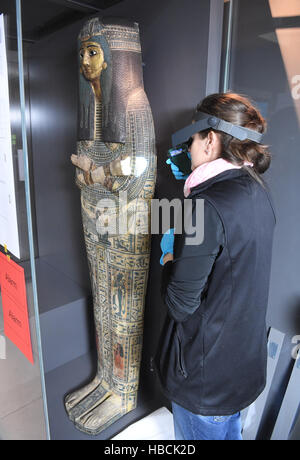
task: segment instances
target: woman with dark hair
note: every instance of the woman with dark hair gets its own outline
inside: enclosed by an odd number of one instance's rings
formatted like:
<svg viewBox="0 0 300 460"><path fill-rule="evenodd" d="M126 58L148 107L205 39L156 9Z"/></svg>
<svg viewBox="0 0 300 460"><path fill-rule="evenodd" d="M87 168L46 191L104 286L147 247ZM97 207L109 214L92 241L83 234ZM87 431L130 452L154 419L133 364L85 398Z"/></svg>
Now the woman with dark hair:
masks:
<svg viewBox="0 0 300 460"><path fill-rule="evenodd" d="M249 139L240 140L225 132L210 128L193 135L190 143L191 173L186 179L183 193L187 199L192 200L193 218L197 200L204 200L204 238L201 244L187 245L186 233L178 234L170 232L164 235L161 243L163 270L162 294L168 313L155 360L164 392L172 403L176 439L241 440L240 411L250 405L264 389L266 381L267 335L265 320L268 299L273 237L276 218L269 190L261 175L269 168L271 157L267 147ZM248 98L232 93L222 93L208 96L197 106L196 115L200 112L253 131L264 134L267 123ZM182 178L177 167L171 164L175 178Z"/></svg>

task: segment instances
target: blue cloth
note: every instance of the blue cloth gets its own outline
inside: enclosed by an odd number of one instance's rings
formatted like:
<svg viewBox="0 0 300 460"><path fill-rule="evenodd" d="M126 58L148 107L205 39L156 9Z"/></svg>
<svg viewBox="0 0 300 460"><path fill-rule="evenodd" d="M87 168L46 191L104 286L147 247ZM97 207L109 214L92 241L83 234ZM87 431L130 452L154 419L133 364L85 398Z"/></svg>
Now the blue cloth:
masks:
<svg viewBox="0 0 300 460"><path fill-rule="evenodd" d="M178 166L172 163L171 159L170 158L165 162L170 165L171 165L171 169L173 174L175 178L175 179L180 180L185 180L187 179L189 175L184 175L184 173L179 170ZM187 156L191 159L190 151L189 153L188 151Z"/></svg>
<svg viewBox="0 0 300 460"><path fill-rule="evenodd" d="M163 265L163 259L166 254L169 253L173 254L174 240L174 228L171 228L164 234L161 240L160 247L161 245L162 255L160 259L160 264Z"/></svg>
<svg viewBox="0 0 300 460"><path fill-rule="evenodd" d="M239 412L233 415L225 416L204 416L195 414L172 402L172 407L174 424L175 436L175 440L242 440L241 416Z"/></svg>

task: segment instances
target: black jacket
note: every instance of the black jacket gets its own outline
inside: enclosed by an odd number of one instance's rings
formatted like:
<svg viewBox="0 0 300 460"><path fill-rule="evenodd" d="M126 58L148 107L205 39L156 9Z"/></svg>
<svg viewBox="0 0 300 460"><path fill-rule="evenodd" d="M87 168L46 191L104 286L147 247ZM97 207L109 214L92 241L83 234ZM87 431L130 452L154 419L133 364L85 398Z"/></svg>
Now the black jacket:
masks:
<svg viewBox="0 0 300 460"><path fill-rule="evenodd" d="M155 359L156 365L163 390L167 397L192 412L204 415L231 415L250 405L264 389L266 378L267 348L267 334L265 320L268 298L273 236L276 221L274 208L268 187L264 188L243 169L232 169L219 174L193 188L188 198L193 201L193 218L195 219L196 200L204 199L204 238L202 245L186 245L186 234L175 235L174 260L165 264L163 272L162 293L168 312ZM197 227L203 223L197 222Z"/></svg>

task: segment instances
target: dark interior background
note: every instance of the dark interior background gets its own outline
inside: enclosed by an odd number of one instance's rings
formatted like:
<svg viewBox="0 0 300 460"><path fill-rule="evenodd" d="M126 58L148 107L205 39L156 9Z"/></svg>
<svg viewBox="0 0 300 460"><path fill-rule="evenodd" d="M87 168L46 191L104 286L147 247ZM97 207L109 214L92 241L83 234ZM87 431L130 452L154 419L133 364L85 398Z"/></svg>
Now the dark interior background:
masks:
<svg viewBox="0 0 300 460"><path fill-rule="evenodd" d="M95 5L102 5L99 12L103 16L118 16L137 21L140 26L145 88L152 110L155 125L158 163L158 171L155 198L168 198L181 197L183 183L175 181L165 161L172 133L187 122L195 105L205 96L210 4L209 0L171 0L144 2L133 0L106 2L89 1L90 9L70 9L65 0L25 0L23 4L23 26L25 61L28 70L27 93L30 110L30 127L29 131L33 194L35 206L37 256L59 272L78 283L89 295L90 285L80 216L80 194L74 182L74 169L69 160L70 155L76 151L77 97L78 75L76 48L77 35L84 20L95 12ZM294 361L291 356L293 336L300 334L299 247L299 221L300 217L298 201L299 141L299 125L281 53L274 32L279 23L272 18L268 1L254 0L240 0L235 10L231 62L230 89L250 96L259 106L269 125L266 143L270 145L273 155L272 168L264 175L272 191L277 212L277 226L275 234L267 325L278 329L287 335L268 400L259 435L261 439L269 439L281 404ZM152 237L152 247L148 291L146 299L144 337L140 392L141 400L148 402L148 411L169 403L162 397L156 377L150 370L150 359L154 352L165 315L165 308L160 297L160 235ZM108 439L123 427L119 423L117 430L113 427L103 433L102 439ZM133 414L126 423L134 421L137 415ZM300 430L293 437L300 439ZM15 31L10 30L13 42ZM91 349L91 359L95 359Z"/></svg>

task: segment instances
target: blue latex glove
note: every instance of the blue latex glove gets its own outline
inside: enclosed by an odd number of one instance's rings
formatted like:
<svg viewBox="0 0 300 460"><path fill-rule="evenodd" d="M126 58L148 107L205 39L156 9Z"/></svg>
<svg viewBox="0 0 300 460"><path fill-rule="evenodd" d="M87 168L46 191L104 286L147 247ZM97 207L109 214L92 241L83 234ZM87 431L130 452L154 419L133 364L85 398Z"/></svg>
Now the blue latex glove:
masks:
<svg viewBox="0 0 300 460"><path fill-rule="evenodd" d="M174 228L171 228L164 234L161 240L160 246L163 253L160 259L160 264L163 265L163 259L166 254L169 253L173 254L174 238Z"/></svg>
<svg viewBox="0 0 300 460"><path fill-rule="evenodd" d="M189 175L184 175L184 173L182 173L176 165L172 163L172 162L170 158L166 160L167 165L168 164L171 165L171 169L174 176L176 180L185 180L187 179ZM189 151L187 154L190 159L191 159L191 156Z"/></svg>

